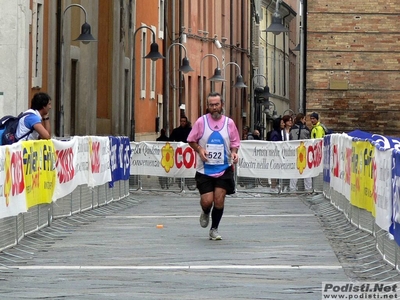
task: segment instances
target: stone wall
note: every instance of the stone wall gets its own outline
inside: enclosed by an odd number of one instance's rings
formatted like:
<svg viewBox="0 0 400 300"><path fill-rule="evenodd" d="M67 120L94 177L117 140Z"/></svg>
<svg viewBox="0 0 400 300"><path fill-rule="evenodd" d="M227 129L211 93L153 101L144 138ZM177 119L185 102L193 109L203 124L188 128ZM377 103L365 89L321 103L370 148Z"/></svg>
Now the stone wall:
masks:
<svg viewBox="0 0 400 300"><path fill-rule="evenodd" d="M362 130L394 136L399 136L400 122L394 117L399 115L400 105L399 81L400 57L399 33L397 24L400 17L400 6L393 1L371 0L348 0L343 2L327 0L309 0L307 4L307 13L306 78L306 103L307 113L314 111L319 112L321 121L337 132L347 132L357 128Z"/></svg>

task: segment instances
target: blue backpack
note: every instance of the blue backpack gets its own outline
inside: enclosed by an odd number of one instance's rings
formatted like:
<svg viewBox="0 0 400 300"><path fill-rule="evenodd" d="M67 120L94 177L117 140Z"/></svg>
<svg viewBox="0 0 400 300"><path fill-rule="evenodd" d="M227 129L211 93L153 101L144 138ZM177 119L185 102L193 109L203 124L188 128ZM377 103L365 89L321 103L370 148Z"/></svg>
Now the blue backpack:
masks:
<svg viewBox="0 0 400 300"><path fill-rule="evenodd" d="M19 140L24 138L34 131L33 127L29 132L28 132L18 139L16 137L16 133L18 126L19 120L23 117L30 114L34 114L31 112L27 112L25 113L20 113L17 117L9 115L5 116L0 119L0 145L10 145L18 141Z"/></svg>

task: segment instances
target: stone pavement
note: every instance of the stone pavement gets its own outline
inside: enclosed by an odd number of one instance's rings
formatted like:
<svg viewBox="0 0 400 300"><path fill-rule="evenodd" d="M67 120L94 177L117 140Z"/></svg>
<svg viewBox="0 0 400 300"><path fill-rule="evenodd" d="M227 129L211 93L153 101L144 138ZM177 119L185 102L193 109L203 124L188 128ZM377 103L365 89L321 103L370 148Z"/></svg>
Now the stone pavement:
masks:
<svg viewBox="0 0 400 300"><path fill-rule="evenodd" d="M220 241L209 241L208 230L199 226L200 205L198 193L145 192L137 190L128 198L112 204L68 218L55 220L51 226L23 239L17 247L7 250L0 255L0 299L212 299L297 299L306 300L321 299L321 282L349 280L322 229L317 217L300 196L255 195L241 194L227 197L224 215L218 230L224 239Z"/></svg>

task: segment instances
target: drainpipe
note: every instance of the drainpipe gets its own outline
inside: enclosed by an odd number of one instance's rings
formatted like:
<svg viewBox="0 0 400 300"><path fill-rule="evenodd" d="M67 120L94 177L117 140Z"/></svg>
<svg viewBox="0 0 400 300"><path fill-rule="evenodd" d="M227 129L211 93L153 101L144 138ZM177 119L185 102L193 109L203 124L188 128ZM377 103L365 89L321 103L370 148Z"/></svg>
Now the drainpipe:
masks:
<svg viewBox="0 0 400 300"><path fill-rule="evenodd" d="M162 123L162 128L165 128L167 137L169 137L170 133L170 124L166 121L168 120L169 106L165 99L165 96L169 91L168 87L169 83L165 81L167 80L164 78L163 94L162 117L163 125ZM169 6L169 1L165 0L164 5L164 30L163 49L168 49L169 44L168 46L167 38L169 35L167 31L168 31L169 27L168 28ZM168 58L164 60L163 65L163 69L166 70L166 64L169 60ZM164 76L166 77L169 75L164 73Z"/></svg>
<svg viewBox="0 0 400 300"><path fill-rule="evenodd" d="M286 63L287 59L286 54L286 37L284 31L283 33L283 67L284 65L283 70L284 74L283 75L284 80L283 85L283 96L287 96L286 91L287 82L286 79ZM283 20L283 24L285 24L285 20L290 14L290 12L282 18Z"/></svg>
<svg viewBox="0 0 400 300"><path fill-rule="evenodd" d="M233 43L233 28L234 24L233 19L233 0L230 0L230 8L231 6L230 13L230 42L232 46ZM230 101L229 112L229 116L232 117L232 90L231 86L229 86L230 88L229 95L230 93ZM231 46L230 51L230 58L229 62L232 62L233 50ZM230 76L229 83L233 82L232 81L232 70L230 70ZM223 84L225 84L225 88L226 88L227 82L226 80ZM224 70L224 75L226 74L226 70ZM225 103L228 100L224 99Z"/></svg>
<svg viewBox="0 0 400 300"><path fill-rule="evenodd" d="M63 0L58 0L56 6L56 29L57 27L56 34L56 41L57 39L56 48L56 81L55 83L56 87L55 91L56 107L55 111L56 123L56 131L55 129L56 136L60 136L59 123L60 125L60 113L61 109L60 104L62 103L58 100L61 99L61 83L62 85L61 78L61 36L62 38L61 30L61 26L62 4Z"/></svg>
<svg viewBox="0 0 400 300"><path fill-rule="evenodd" d="M307 103L306 95L306 87L307 59L306 51L307 47L307 0L303 0L302 21L303 19L302 27L303 25L302 31L301 42L300 47L301 45L301 64L302 68L300 77L302 78L301 82L302 108L304 113L306 113L306 101Z"/></svg>

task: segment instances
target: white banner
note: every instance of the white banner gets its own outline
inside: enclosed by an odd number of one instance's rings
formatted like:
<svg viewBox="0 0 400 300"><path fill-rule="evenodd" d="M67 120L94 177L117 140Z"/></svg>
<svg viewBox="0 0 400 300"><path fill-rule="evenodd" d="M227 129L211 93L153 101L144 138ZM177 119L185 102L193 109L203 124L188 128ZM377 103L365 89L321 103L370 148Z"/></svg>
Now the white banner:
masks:
<svg viewBox="0 0 400 300"><path fill-rule="evenodd" d="M23 157L21 143L17 143L9 146L1 146L0 149L0 218L14 216L27 211L25 192L25 186L23 166Z"/></svg>
<svg viewBox="0 0 400 300"><path fill-rule="evenodd" d="M76 136L68 141L64 141L52 140L56 151L57 182L53 197L53 201L72 193L77 186L83 184L88 184L89 172L89 137L80 137Z"/></svg>
<svg viewBox="0 0 400 300"><path fill-rule="evenodd" d="M263 178L307 178L316 176L322 172L323 168L323 139L311 139L309 140L302 140L275 142L252 140L247 140L241 141L241 145L239 151L239 162L237 166L237 175L242 177Z"/></svg>
<svg viewBox="0 0 400 300"><path fill-rule="evenodd" d="M110 156L111 158L110 146L110 142L109 137L90 136L88 139L89 145L89 181L88 186L92 187L104 184L111 181Z"/></svg>
<svg viewBox="0 0 400 300"><path fill-rule="evenodd" d="M351 173L352 147L352 137L350 137L346 134L331 134L331 160L330 186L336 191L343 195L346 199L350 201L351 183L350 179Z"/></svg>
<svg viewBox="0 0 400 300"><path fill-rule="evenodd" d="M374 179L374 187L375 213L375 221L378 226L388 232L390 226L392 223L391 219L392 213L392 155L393 149L384 150L378 147L375 152L375 156Z"/></svg>
<svg viewBox="0 0 400 300"><path fill-rule="evenodd" d="M196 153L187 143L177 142L131 142L131 160L130 175L145 175L171 177L178 177L193 178L195 174L196 160Z"/></svg>

